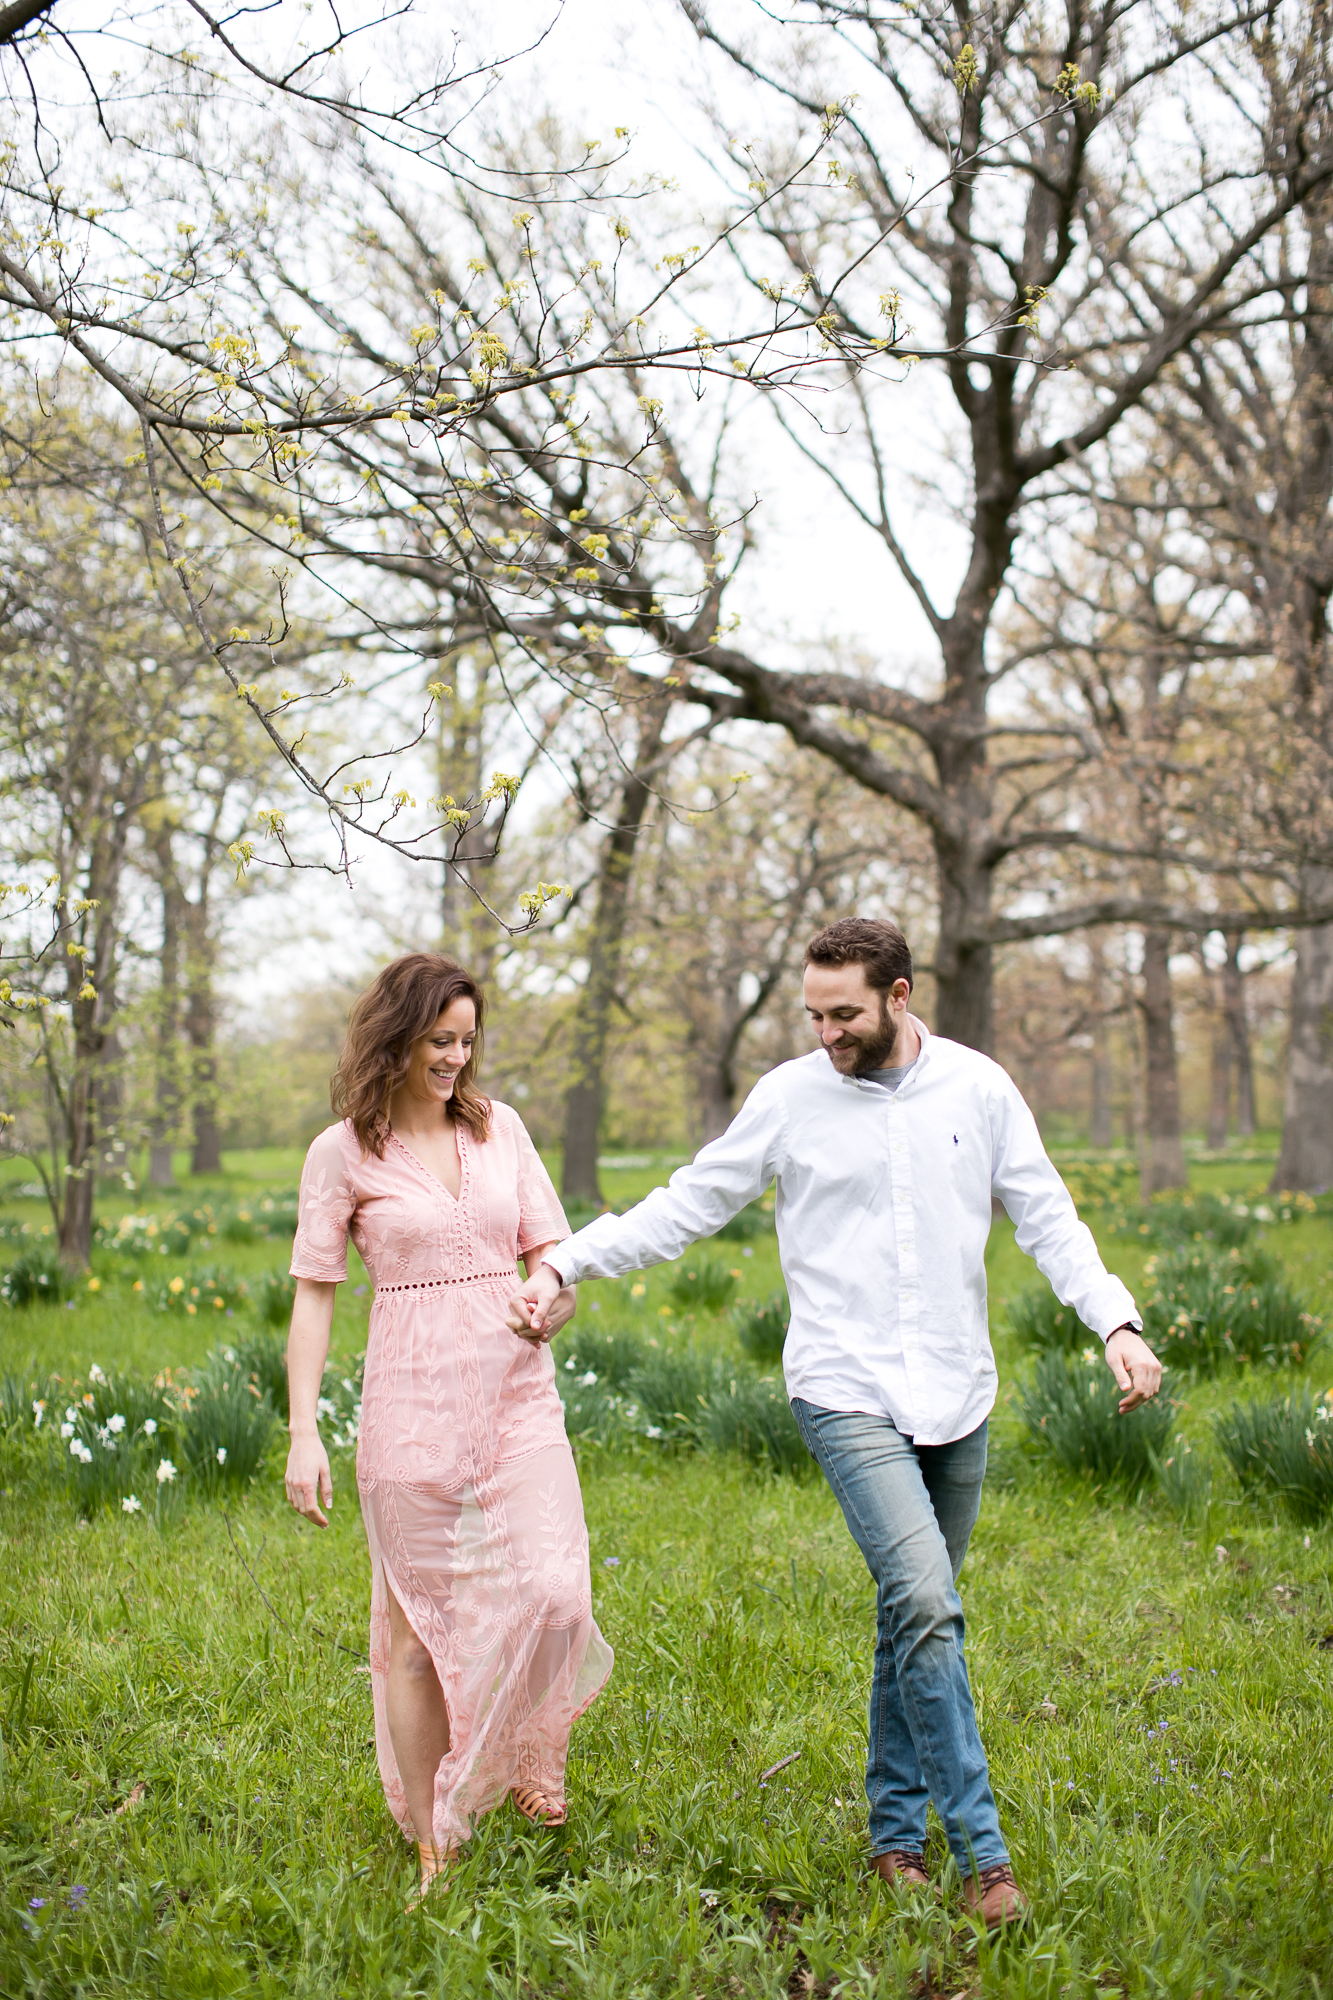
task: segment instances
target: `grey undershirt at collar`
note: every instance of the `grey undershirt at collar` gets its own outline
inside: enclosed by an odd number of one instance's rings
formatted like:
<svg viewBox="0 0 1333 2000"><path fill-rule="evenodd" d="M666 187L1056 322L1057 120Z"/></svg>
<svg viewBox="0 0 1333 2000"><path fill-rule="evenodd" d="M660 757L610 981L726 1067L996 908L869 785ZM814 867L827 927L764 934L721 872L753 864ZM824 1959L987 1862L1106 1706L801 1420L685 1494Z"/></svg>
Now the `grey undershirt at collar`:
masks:
<svg viewBox="0 0 1333 2000"><path fill-rule="evenodd" d="M903 1081L914 1067L919 1058L915 1058L910 1062L900 1066L883 1068L864 1073L860 1080L879 1085L895 1093Z"/></svg>

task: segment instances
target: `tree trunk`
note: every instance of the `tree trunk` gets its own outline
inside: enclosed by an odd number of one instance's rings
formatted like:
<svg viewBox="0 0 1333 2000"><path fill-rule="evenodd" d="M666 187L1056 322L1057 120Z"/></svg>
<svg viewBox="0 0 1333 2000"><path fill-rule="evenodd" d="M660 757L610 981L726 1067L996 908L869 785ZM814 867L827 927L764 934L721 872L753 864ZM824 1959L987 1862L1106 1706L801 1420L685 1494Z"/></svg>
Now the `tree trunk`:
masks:
<svg viewBox="0 0 1333 2000"><path fill-rule="evenodd" d="M217 1115L216 1074L211 996L192 995L188 1020L192 1051L192 1113L193 1139L191 1161L191 1175L218 1174L221 1170L220 1133Z"/></svg>
<svg viewBox="0 0 1333 2000"><path fill-rule="evenodd" d="M89 916L95 910L94 929L86 921L74 942L86 949L66 957L66 977L74 1055L67 1087L55 1093L63 1113L66 1167L58 1239L58 1255L65 1270L76 1275L86 1271L90 1263L97 1164L97 1114L100 1074L106 1044L105 1010L113 1001L117 958L117 910L124 851L124 822L113 827L111 837L94 841L87 878Z"/></svg>
<svg viewBox="0 0 1333 2000"><path fill-rule="evenodd" d="M942 851L937 839L936 848L939 900L938 930L934 962L936 993L934 1032L987 1054L994 1053L994 946L977 940L989 927L992 871L980 863Z"/></svg>
<svg viewBox="0 0 1333 2000"><path fill-rule="evenodd" d="M100 1178L121 1175L126 1167L126 1147L122 1129L124 1118L124 1049L118 1030L118 998L115 988L115 965L100 992L100 1045L94 1082L94 1125L96 1137L96 1174Z"/></svg>
<svg viewBox="0 0 1333 2000"><path fill-rule="evenodd" d="M1091 1102L1090 1145L1108 1148L1113 1144L1113 1075L1110 1049L1109 1022L1099 1015L1094 1023L1091 1065Z"/></svg>
<svg viewBox="0 0 1333 2000"><path fill-rule="evenodd" d="M75 1056L66 1099L66 1166L58 1243L60 1262L66 1271L76 1276L87 1270L90 1263L96 1169L95 1080L101 1045L96 1000L76 1000L71 1011Z"/></svg>
<svg viewBox="0 0 1333 2000"><path fill-rule="evenodd" d="M162 827L154 843L162 902L162 943L159 961L155 1063L155 1098L148 1179L155 1188L174 1185L173 1151L180 1118L181 1095L178 1009L183 898L176 869L170 828Z"/></svg>
<svg viewBox="0 0 1333 2000"><path fill-rule="evenodd" d="M1229 1127L1233 1040L1232 1024L1227 1011L1223 975L1219 974L1215 979L1204 969L1213 993L1210 1046L1210 1092L1207 1143L1210 1150L1217 1151L1225 1147Z"/></svg>
<svg viewBox="0 0 1333 2000"><path fill-rule="evenodd" d="M206 874L202 868L198 901L186 906L189 935L188 993L185 1028L191 1052L191 1105L193 1132L191 1171L194 1176L221 1172L220 1137L217 1110L215 1035L216 1026L213 981L214 942L210 934Z"/></svg>
<svg viewBox="0 0 1333 2000"><path fill-rule="evenodd" d="M1270 1185L1274 1191L1301 1190L1316 1194L1333 1187L1333 924L1304 930L1300 935L1291 992L1289 1056L1281 1153ZM1325 870L1322 882L1306 885L1309 897L1333 895L1333 870Z"/></svg>
<svg viewBox="0 0 1333 2000"><path fill-rule="evenodd" d="M645 773L658 756L671 698L669 694L645 707L635 769L627 774L621 795L617 820L603 844L596 907L588 945L588 974L575 1015L571 1055L571 1085L566 1095L562 1195L566 1201L602 1204L597 1160L605 1097L605 1063L611 1013L618 981L635 850L652 791Z"/></svg>
<svg viewBox="0 0 1333 2000"><path fill-rule="evenodd" d="M1141 1007L1144 1023L1145 1053L1145 1153L1142 1178L1144 1198L1166 1189L1187 1185L1182 1142L1178 1072L1170 969L1171 933L1152 929L1145 933Z"/></svg>
<svg viewBox="0 0 1333 2000"><path fill-rule="evenodd" d="M705 1064L698 1071L699 1093L699 1106L702 1130L702 1143L706 1144L726 1131L734 1115L734 1084L729 1064L725 1070L720 1064Z"/></svg>
<svg viewBox="0 0 1333 2000"><path fill-rule="evenodd" d="M696 1038L699 1057L695 1064L702 1142L706 1144L726 1131L734 1116L737 1085L737 1057L745 1031L762 1010L776 985L776 979L771 970L753 1001L739 1006L725 1005L714 1024L715 1040L710 1048L701 1048ZM738 984L737 979L731 986L734 993Z"/></svg>
<svg viewBox="0 0 1333 2000"><path fill-rule="evenodd" d="M436 771L438 792L461 800L478 800L484 788L483 768L491 693L491 668L472 651L450 658L447 669L454 686L450 695L437 701ZM450 860L444 863L441 896L441 950L463 963L484 986L490 980L500 936L489 919L479 919L479 906L468 886L480 873L483 881L493 849L493 837L483 822L466 827Z"/></svg>
<svg viewBox="0 0 1333 2000"><path fill-rule="evenodd" d="M56 1093L62 1104L65 1145L65 1172L58 1238L60 1264L74 1276L86 1271L90 1263L97 1167L97 1112L100 1076L106 1038L102 1025L103 996L110 989L114 967L114 929L108 917L104 919L87 958L71 960L67 974L74 1055L66 1088ZM84 995L85 982L95 989L89 997Z"/></svg>
<svg viewBox="0 0 1333 2000"><path fill-rule="evenodd" d="M1236 1079L1235 1128L1240 1137L1251 1137L1255 1130L1255 1105L1253 1067L1244 978L1239 962L1244 933L1233 933L1226 937L1227 955L1222 968L1223 1007L1229 1024L1231 1057Z"/></svg>
<svg viewBox="0 0 1333 2000"><path fill-rule="evenodd" d="M128 1168L127 1145L124 1135L124 1048L114 1021L115 1001L112 997L107 1011L113 1015L112 1024L103 1032L95 1085L97 1150L96 1155L97 1173L100 1178L123 1178Z"/></svg>

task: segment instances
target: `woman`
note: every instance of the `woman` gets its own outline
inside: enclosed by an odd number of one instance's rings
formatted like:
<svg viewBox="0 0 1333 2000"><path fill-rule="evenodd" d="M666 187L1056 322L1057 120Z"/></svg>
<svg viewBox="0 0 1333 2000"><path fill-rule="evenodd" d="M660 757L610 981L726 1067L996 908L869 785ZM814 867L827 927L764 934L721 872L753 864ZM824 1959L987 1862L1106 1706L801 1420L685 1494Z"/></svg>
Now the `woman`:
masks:
<svg viewBox="0 0 1333 2000"><path fill-rule="evenodd" d="M441 954L412 953L387 966L354 1008L331 1095L344 1120L315 1139L304 1166L291 1271L298 1285L288 1350L292 1439L285 1482L292 1505L321 1527L332 1495L329 1461L318 1434L317 1411L337 1283L345 1281L349 1234L374 1281L356 1470L372 1565L370 1656L379 1766L390 1811L419 1845L422 1894L484 1813L512 1794L529 1819L549 1825L565 1820L564 1775L571 1724L606 1683L613 1658L592 1617L588 1546L579 1487L547 1346L510 1329L505 1316L519 1256L530 1274L568 1228L552 1185L518 1115L477 1091L484 995L469 973ZM561 1325L574 1310L573 1288L562 1299Z"/></svg>

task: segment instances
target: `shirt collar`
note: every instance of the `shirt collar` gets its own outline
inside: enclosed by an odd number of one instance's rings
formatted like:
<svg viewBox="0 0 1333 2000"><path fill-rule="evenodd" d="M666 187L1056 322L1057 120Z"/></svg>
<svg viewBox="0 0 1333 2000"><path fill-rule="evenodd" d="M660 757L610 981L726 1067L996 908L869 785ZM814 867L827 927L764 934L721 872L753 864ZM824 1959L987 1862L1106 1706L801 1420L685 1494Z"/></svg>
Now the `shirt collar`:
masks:
<svg viewBox="0 0 1333 2000"><path fill-rule="evenodd" d="M908 1019L918 1035L921 1045L919 1053L908 1074L898 1086L898 1095L910 1088L928 1060L931 1032L923 1021L909 1013ZM834 1070L830 1060L828 1065L839 1082L862 1091L870 1091L882 1096L882 1087L860 1077L846 1076ZM828 1061L826 1051L823 1058Z"/></svg>

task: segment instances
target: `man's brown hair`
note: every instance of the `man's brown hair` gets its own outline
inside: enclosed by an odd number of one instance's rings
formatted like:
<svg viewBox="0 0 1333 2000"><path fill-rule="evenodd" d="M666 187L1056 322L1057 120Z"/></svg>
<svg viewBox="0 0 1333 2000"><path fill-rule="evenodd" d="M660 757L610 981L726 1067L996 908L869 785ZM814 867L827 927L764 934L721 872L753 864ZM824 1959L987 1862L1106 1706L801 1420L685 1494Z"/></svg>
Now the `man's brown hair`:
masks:
<svg viewBox="0 0 1333 2000"><path fill-rule="evenodd" d="M899 979L906 979L910 990L913 983L913 967L911 953L901 929L888 920L851 917L837 921L819 932L808 944L804 956L804 965L831 969L857 963L863 967L867 984L876 992L887 993Z"/></svg>
<svg viewBox="0 0 1333 2000"><path fill-rule="evenodd" d="M390 1097L406 1076L413 1044L433 1027L440 1014L460 997L471 998L476 1013L476 1034L468 1060L459 1073L446 1111L480 1143L489 1136L490 1105L475 1086L482 1054L482 1030L485 1008L483 989L465 968L441 953L408 953L387 965L353 1007L341 1055L330 1086L333 1109L351 1123L364 1153L382 1158L389 1131Z"/></svg>

